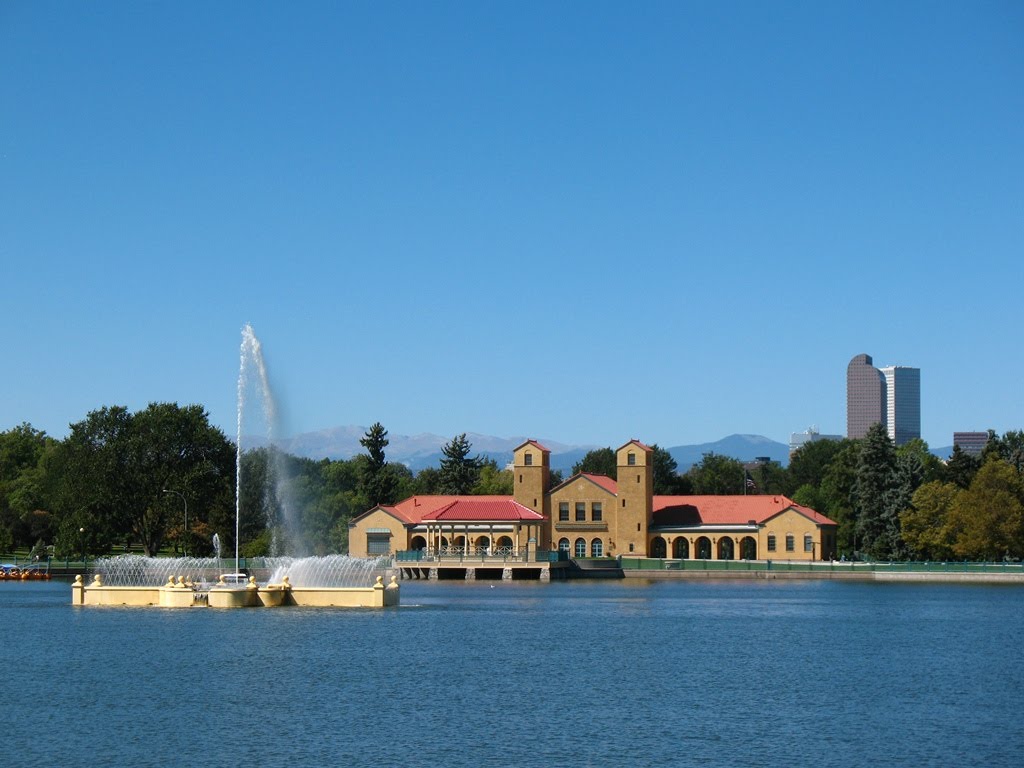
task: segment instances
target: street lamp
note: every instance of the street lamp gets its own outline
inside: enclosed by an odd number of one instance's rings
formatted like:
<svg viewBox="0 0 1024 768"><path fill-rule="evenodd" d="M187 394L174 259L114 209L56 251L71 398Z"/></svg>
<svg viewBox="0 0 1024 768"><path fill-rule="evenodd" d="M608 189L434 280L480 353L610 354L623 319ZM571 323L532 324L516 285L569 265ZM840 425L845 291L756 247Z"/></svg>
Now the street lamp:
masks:
<svg viewBox="0 0 1024 768"><path fill-rule="evenodd" d="M79 531L80 535L80 544L82 556L83 567L84 569L85 559L86 558L85 551L85 528L81 526Z"/></svg>
<svg viewBox="0 0 1024 768"><path fill-rule="evenodd" d="M187 535L188 531L187 526L187 500L183 493L174 490L162 489L162 492L166 494L175 494L182 498L184 505L184 524L183 547L183 553L187 558Z"/></svg>

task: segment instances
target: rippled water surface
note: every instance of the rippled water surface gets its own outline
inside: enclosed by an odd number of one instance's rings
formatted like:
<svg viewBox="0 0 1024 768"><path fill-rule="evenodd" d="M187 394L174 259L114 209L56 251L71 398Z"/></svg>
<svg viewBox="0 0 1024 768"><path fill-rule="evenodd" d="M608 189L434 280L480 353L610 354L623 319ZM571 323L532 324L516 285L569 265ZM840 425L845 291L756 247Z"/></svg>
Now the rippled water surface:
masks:
<svg viewBox="0 0 1024 768"><path fill-rule="evenodd" d="M313 609L182 610L71 607L68 583L0 583L0 644L6 705L1 743L9 765L102 765L606 766L1019 765L1024 748L1024 588L812 582L601 582L553 583L402 583L402 607L378 612Z"/></svg>

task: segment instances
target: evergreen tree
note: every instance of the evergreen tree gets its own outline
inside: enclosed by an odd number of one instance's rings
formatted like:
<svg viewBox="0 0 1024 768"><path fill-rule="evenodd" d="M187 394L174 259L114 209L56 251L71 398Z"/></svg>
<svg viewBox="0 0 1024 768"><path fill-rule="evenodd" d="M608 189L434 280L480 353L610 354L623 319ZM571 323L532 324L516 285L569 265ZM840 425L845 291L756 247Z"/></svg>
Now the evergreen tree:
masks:
<svg viewBox="0 0 1024 768"><path fill-rule="evenodd" d="M819 489L824 508L814 507L817 511L821 511L838 524L837 545L839 551L854 553L858 550L857 512L853 502L862 441L858 440L843 440L842 446L829 463Z"/></svg>
<svg viewBox="0 0 1024 768"><path fill-rule="evenodd" d="M955 445L952 453L945 466L943 474L946 481L954 484L963 489L968 489L981 465L980 458L967 453L961 450L959 445Z"/></svg>
<svg viewBox="0 0 1024 768"><path fill-rule="evenodd" d="M897 483L897 473L895 449L884 427L876 422L868 431L862 442L853 492L853 499L856 518L857 536L862 550L877 560L893 556L894 547L899 535L899 516L893 512L893 493Z"/></svg>
<svg viewBox="0 0 1024 768"><path fill-rule="evenodd" d="M464 432L454 438L442 448L443 456L440 465L438 483L440 493L448 495L469 495L478 480L482 463L479 457L469 457L471 445Z"/></svg>
<svg viewBox="0 0 1024 768"><path fill-rule="evenodd" d="M389 443L387 430L378 422L373 424L360 440L360 444L368 450L361 467L361 483L362 491L370 507L395 502L394 493L397 486L397 477L389 469L384 450Z"/></svg>

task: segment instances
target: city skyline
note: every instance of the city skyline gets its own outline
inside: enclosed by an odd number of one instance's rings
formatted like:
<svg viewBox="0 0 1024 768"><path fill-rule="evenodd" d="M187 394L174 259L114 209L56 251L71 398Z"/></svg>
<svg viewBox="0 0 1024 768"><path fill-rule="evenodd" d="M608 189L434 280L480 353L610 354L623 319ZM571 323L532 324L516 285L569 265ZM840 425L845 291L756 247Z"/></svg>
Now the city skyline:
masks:
<svg viewBox="0 0 1024 768"><path fill-rule="evenodd" d="M627 435L661 445L700 444L739 432L782 441L813 424L825 433L844 433L843 365L859 350L872 349L883 362L910 361L928 374L920 402L922 437L933 446L949 445L954 431L1022 428L1024 360L1015 355L1024 179L1023 7L1011 4L837 3L820 6L654 2L638 7L600 0L582 7L536 3L383 7L371 5L91 5L58 0L52 3L7 3L0 14L0 88L6 108L0 140L0 252L4 268L5 365L0 383L0 430L26 422L59 438L92 410L114 404L138 411L151 402L201 403L216 426L234 434L240 329L249 321L262 341L286 436L376 420L402 434L551 435L573 443L607 445ZM965 295L983 300L985 312L958 313Z"/></svg>

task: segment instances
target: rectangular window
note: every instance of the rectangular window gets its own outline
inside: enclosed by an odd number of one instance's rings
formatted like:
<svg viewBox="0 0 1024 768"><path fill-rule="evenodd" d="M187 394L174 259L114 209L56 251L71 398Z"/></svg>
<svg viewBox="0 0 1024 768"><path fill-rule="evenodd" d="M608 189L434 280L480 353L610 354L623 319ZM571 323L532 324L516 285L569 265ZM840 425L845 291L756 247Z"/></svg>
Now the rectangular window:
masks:
<svg viewBox="0 0 1024 768"><path fill-rule="evenodd" d="M627 454L627 462L628 466L636 466L636 455L631 452Z"/></svg>
<svg viewBox="0 0 1024 768"><path fill-rule="evenodd" d="M559 502L559 521L567 522L569 519L569 506L568 502Z"/></svg>
<svg viewBox="0 0 1024 768"><path fill-rule="evenodd" d="M776 538L774 534L769 534L767 538L767 548L770 553L776 551Z"/></svg>
<svg viewBox="0 0 1024 768"><path fill-rule="evenodd" d="M805 534L804 539L804 552L813 552L813 537L809 534Z"/></svg>
<svg viewBox="0 0 1024 768"><path fill-rule="evenodd" d="M525 456L525 466L532 466L533 462L533 457L531 453L526 453Z"/></svg>
<svg viewBox="0 0 1024 768"><path fill-rule="evenodd" d="M603 519L603 510L601 502L593 502L591 506L592 517L592 521L597 522L601 522Z"/></svg>
<svg viewBox="0 0 1024 768"><path fill-rule="evenodd" d="M378 534L367 534L367 551L368 555L385 555L390 554L390 536Z"/></svg>
<svg viewBox="0 0 1024 768"><path fill-rule="evenodd" d="M578 522L584 522L586 519L586 502L576 502L575 509L575 520Z"/></svg>
<svg viewBox="0 0 1024 768"><path fill-rule="evenodd" d="M786 534L786 551L791 552L795 551L795 540L793 534Z"/></svg>

